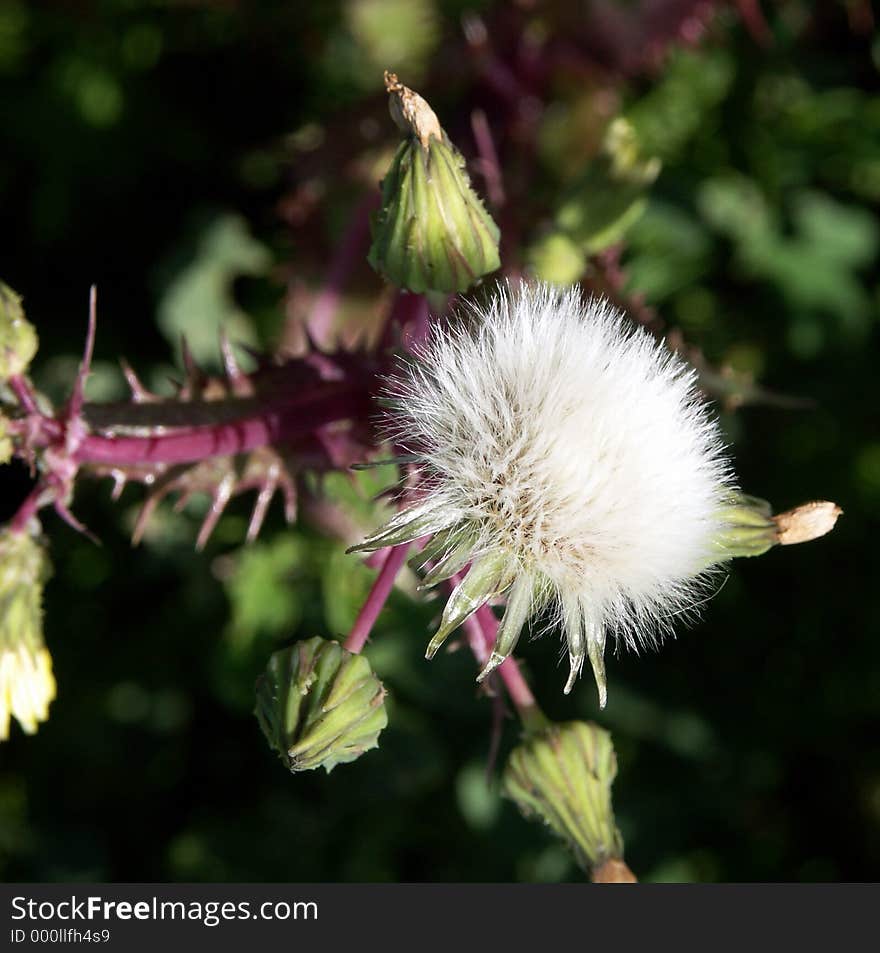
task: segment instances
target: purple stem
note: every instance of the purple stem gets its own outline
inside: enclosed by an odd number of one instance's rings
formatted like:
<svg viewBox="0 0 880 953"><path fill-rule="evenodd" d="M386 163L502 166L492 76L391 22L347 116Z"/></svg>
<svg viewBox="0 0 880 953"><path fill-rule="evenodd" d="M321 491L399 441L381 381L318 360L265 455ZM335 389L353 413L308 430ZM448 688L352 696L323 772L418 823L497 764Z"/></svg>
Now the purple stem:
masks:
<svg viewBox="0 0 880 953"><path fill-rule="evenodd" d="M170 464L200 461L210 457L246 452L261 446L287 442L301 437L330 422L362 414L366 408L366 394L350 383L328 385L285 404L266 408L234 422L185 428L162 434L142 437L89 435L84 437L73 454L73 459L80 464L99 464L122 466L140 464ZM55 428L46 427L50 434Z"/></svg>
<svg viewBox="0 0 880 953"><path fill-rule="evenodd" d="M375 623L391 592L397 575L404 563L410 544L406 543L394 547L390 550L365 602L360 611L349 635L343 647L351 653L360 653Z"/></svg>
<svg viewBox="0 0 880 953"><path fill-rule="evenodd" d="M502 181L498 157L491 131L485 112L480 109L475 109L471 115L471 124L475 142L479 155L480 168L485 182L488 196L491 203L497 207L501 207L505 201L505 194Z"/></svg>
<svg viewBox="0 0 880 953"><path fill-rule="evenodd" d="M329 346L332 339L333 321L339 304L342 288L356 265L365 255L370 235L369 222L371 213L378 204L379 196L372 192L363 198L356 208L347 232L344 236L331 263L324 283L312 305L306 324L310 336L315 343L323 347Z"/></svg>
<svg viewBox="0 0 880 953"><path fill-rule="evenodd" d="M9 530L14 533L21 533L25 531L28 522L37 512L41 504L43 495L46 489L44 485L37 485L25 499L16 512L9 524Z"/></svg>
<svg viewBox="0 0 880 953"><path fill-rule="evenodd" d="M8 384L26 413L33 415L42 416L42 415L37 405L34 393L27 379L21 375L14 375L8 379Z"/></svg>

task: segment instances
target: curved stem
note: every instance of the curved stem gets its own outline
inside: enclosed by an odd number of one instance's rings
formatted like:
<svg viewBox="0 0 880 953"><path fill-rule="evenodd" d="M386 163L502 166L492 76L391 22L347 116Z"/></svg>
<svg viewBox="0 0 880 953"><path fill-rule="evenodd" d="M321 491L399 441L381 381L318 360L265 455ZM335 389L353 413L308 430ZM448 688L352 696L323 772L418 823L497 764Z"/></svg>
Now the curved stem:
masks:
<svg viewBox="0 0 880 953"><path fill-rule="evenodd" d="M410 544L406 543L392 548L387 555L381 569L344 645L345 649L353 653L360 653L374 625L392 590L396 576L402 567Z"/></svg>

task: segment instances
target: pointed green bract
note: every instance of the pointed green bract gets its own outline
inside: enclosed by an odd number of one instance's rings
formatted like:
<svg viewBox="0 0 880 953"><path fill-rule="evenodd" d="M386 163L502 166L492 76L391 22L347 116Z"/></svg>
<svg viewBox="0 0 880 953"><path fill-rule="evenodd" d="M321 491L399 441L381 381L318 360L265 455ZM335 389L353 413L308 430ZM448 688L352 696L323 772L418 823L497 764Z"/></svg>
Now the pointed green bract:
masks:
<svg viewBox="0 0 880 953"><path fill-rule="evenodd" d="M498 629L495 645L485 666L478 676L476 681L481 682L510 656L515 647L532 608L534 587L532 579L526 575L521 575L514 584L509 595L504 615Z"/></svg>
<svg viewBox="0 0 880 953"><path fill-rule="evenodd" d="M346 551L349 553L374 551L389 546L399 545L446 529L449 524L448 508L443 506L441 502L430 500L401 511L375 533L361 543L351 547Z"/></svg>
<svg viewBox="0 0 880 953"><path fill-rule="evenodd" d="M388 722L384 702L385 690L372 671L366 657L348 652L338 643L315 637L273 653L264 674L258 679L256 714L262 730L270 745L293 773L323 767L328 773L338 764L353 761L366 751L378 746L378 736Z"/></svg>
<svg viewBox="0 0 880 953"><path fill-rule="evenodd" d="M476 560L465 577L452 592L445 606L440 627L430 643L426 652L426 658L432 658L449 635L493 596L504 590L509 583L505 578L506 558L503 553L489 553Z"/></svg>
<svg viewBox="0 0 880 953"><path fill-rule="evenodd" d="M420 588L427 588L450 578L465 568L472 558L473 541L468 535L461 534L458 540L452 543L450 548L438 559L435 564L424 576Z"/></svg>

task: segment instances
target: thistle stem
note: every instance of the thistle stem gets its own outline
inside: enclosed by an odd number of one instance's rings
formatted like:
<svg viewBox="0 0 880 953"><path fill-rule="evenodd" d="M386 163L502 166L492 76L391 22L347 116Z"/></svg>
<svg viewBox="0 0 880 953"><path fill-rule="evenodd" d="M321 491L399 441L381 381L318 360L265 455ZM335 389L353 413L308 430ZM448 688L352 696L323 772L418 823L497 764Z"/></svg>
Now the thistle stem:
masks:
<svg viewBox="0 0 880 953"><path fill-rule="evenodd" d="M125 465L190 463L212 457L247 452L261 446L288 442L304 436L325 424L361 414L366 410L366 394L347 383L330 385L282 405L267 406L237 420L210 425L176 428L168 432L138 436L116 436L92 434L85 436L77 446L72 458L79 464ZM46 426L46 436L52 437L54 428Z"/></svg>
<svg viewBox="0 0 880 953"><path fill-rule="evenodd" d="M354 653L360 653L375 623L391 592L397 575L404 563L410 544L406 543L394 547L389 551L367 598L359 613L344 645L345 650Z"/></svg>
<svg viewBox="0 0 880 953"><path fill-rule="evenodd" d="M38 408L33 390L26 378L22 375L13 375L7 380L10 388L27 414L42 416L41 412Z"/></svg>
<svg viewBox="0 0 880 953"><path fill-rule="evenodd" d="M24 532L29 521L36 513L40 507L45 490L44 486L38 484L24 500L14 515L9 524L9 530L16 534Z"/></svg>

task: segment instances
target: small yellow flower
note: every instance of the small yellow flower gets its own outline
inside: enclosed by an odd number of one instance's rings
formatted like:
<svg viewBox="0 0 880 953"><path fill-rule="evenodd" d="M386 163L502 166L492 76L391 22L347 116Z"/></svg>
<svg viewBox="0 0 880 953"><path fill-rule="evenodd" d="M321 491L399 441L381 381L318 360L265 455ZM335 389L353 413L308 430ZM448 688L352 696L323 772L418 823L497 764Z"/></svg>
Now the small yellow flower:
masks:
<svg viewBox="0 0 880 953"><path fill-rule="evenodd" d="M0 659L0 739L5 740L9 737L11 716L15 717L27 734L35 734L39 722L47 720L49 704L55 699L56 685L52 670L51 656L45 646L35 649L24 641L12 646L4 646Z"/></svg>

